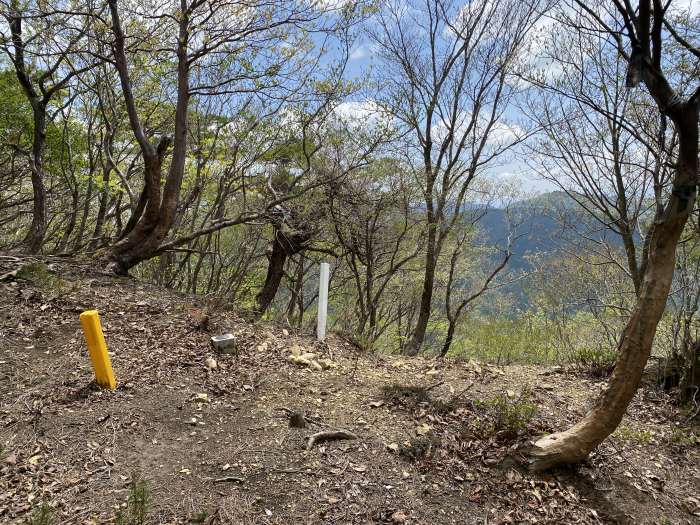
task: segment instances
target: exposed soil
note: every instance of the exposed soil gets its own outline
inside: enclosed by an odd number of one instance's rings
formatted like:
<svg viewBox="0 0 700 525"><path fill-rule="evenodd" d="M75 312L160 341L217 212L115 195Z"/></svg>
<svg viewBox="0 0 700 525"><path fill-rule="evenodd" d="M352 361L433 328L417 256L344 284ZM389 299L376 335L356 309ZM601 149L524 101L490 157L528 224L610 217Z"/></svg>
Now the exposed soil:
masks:
<svg viewBox="0 0 700 525"><path fill-rule="evenodd" d="M558 368L529 366L495 367L487 364L365 354L335 334L322 343L270 324L249 324L232 311L210 304L206 311L200 298L182 295L131 280L100 275L88 267L55 258L48 276L11 275L0 284L0 523L25 523L43 502L54 508L54 524L114 523L117 511L125 507L132 478L144 479L151 493L146 523L270 524L365 523L444 524L549 523L700 523L700 441L665 394L648 385L640 391L621 427L584 465L540 475L530 474L521 464L518 449L530 437L565 426L580 417L605 382L580 377ZM119 386L114 393L96 388L77 315L87 308L99 309ZM534 418L511 432L493 427L494 405L488 402L496 396L517 408L520 399L538 408ZM320 371L289 362L291 351L311 352L337 366ZM359 439L325 441L306 450L307 440L314 432L339 429L353 432ZM238 353L215 355L208 338L226 332L236 334ZM308 428L289 428L288 411L302 411ZM28 261L1 256L0 276ZM206 367L209 356L217 361L217 369Z"/></svg>

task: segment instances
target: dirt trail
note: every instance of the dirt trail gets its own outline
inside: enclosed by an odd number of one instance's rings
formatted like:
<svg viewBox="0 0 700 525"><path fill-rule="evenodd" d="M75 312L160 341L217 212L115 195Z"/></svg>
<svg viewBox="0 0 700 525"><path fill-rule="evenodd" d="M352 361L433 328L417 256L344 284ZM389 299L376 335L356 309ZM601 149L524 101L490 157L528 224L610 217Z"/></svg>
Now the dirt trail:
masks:
<svg viewBox="0 0 700 525"><path fill-rule="evenodd" d="M553 430L578 418L602 384L550 368L517 366L498 368L484 364L366 355L336 335L323 344L268 324L249 325L230 310L211 313L206 332L196 326L202 320L198 299L136 282L97 275L85 267L54 260L51 275L31 280L12 278L0 283L0 523L23 523L44 501L54 507L55 524L112 523L129 496L129 482L136 476L146 481L151 493L146 523L270 524L365 523L443 524L456 523L700 523L700 450L689 429L671 430L680 416L664 396L652 389L642 391L620 430L585 466L533 477L518 464L517 448L532 434ZM80 310L99 309L119 386L115 392L95 390L78 320ZM514 435L488 431L490 399L517 400L525 390L537 414ZM211 333L234 332L240 349L236 355L214 355L207 343ZM313 432L346 428L360 439L324 442L305 451L306 440ZM333 367L321 371L289 362L289 354L310 352ZM286 409L303 411L309 424L306 429L289 428ZM206 366L208 356L218 361L215 370Z"/></svg>

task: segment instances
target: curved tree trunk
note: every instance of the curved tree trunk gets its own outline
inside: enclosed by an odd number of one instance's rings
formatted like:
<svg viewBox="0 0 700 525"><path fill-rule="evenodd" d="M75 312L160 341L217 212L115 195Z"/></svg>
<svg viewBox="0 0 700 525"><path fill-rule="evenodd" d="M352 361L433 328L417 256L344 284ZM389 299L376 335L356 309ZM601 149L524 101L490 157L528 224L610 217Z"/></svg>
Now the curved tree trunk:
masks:
<svg viewBox="0 0 700 525"><path fill-rule="evenodd" d="M678 217L657 230L659 232L653 242L647 271L635 309L625 328L618 350L619 354L614 371L605 390L592 410L578 423L566 431L546 436L538 440L528 452L530 456L530 467L534 470L543 470L559 464L575 463L585 459L619 424L639 385L645 365L649 357L657 325L664 311L673 276L676 245L686 217Z"/></svg>
<svg viewBox="0 0 700 525"><path fill-rule="evenodd" d="M662 217L656 222L650 243L647 267L634 310L624 330L618 349L618 357L614 371L605 390L595 405L583 419L568 430L540 438L526 453L529 457L531 470L542 470L561 464L575 463L584 459L608 436L616 429L636 392L645 366L651 351L656 329L665 309L674 274L676 248L686 223L695 203L698 174L698 103L684 104L675 115L679 139L679 158L672 191Z"/></svg>
<svg viewBox="0 0 700 525"><path fill-rule="evenodd" d="M456 320L449 319L448 329L444 343L440 353L440 357L445 357L449 351L454 337L456 326Z"/></svg>
<svg viewBox="0 0 700 525"><path fill-rule="evenodd" d="M265 282L263 286L256 296L256 316L262 316L267 310L275 297L284 274L284 266L288 255L283 245L279 242L276 230L269 261Z"/></svg>
<svg viewBox="0 0 700 525"><path fill-rule="evenodd" d="M189 70L190 66L188 54L189 30L189 12L183 12L178 22L179 28L177 44L177 99L175 107L175 124L172 157L165 182L161 190L162 165L171 140L163 136L156 147L149 141L139 118L131 81L125 49L125 38L116 0L108 0L114 37L114 60L119 76L130 125L140 147L144 163L144 171L146 202L144 211L131 231L107 250L105 258L108 262L108 268L118 274L127 274L130 268L143 261L158 255L160 246L174 223L184 173L187 143L187 118L190 94L189 87Z"/></svg>
<svg viewBox="0 0 700 525"><path fill-rule="evenodd" d="M280 226L274 226L274 239L271 249L265 283L256 297L256 308L255 313L258 318L266 312L277 293L280 284L284 275L284 265L288 257L293 256L304 250L312 237L312 232L304 230L293 232L283 232Z"/></svg>
<svg viewBox="0 0 700 525"><path fill-rule="evenodd" d="M139 199L136 204L131 210L131 214L126 224L122 230L117 233L117 240L119 241L126 237L135 227L144 212L148 200L148 196L145 185L140 194Z"/></svg>

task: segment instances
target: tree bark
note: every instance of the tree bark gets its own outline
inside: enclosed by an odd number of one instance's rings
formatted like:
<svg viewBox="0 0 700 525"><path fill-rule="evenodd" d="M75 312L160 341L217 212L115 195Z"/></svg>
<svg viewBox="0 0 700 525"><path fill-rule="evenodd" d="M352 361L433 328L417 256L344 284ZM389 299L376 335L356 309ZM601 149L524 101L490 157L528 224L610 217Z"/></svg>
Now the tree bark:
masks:
<svg viewBox="0 0 700 525"><path fill-rule="evenodd" d="M647 267L634 310L624 330L618 349L618 357L614 371L605 390L595 405L583 419L568 430L540 438L527 452L531 469L537 471L547 469L557 465L575 463L584 459L608 436L617 428L640 383L643 371L650 354L657 326L664 312L674 274L676 247L695 202L698 173L698 103L691 100L691 104L683 104L675 115L679 137L679 152L678 165L673 188L663 215L655 225L650 243Z"/></svg>
<svg viewBox="0 0 700 525"><path fill-rule="evenodd" d="M583 419L568 430L540 438L526 451L532 470L542 470L561 464L575 463L582 460L616 429L639 385L643 371L651 351L656 329L665 309L674 274L676 249L686 223L695 205L698 181L698 121L700 114L700 86L686 101L674 91L662 71L662 30L665 12L659 0L654 0L653 18L650 0L640 0L637 11L629 4L615 3L625 23L626 35L632 45L632 51L628 55L618 34L617 42L619 52L628 62L627 87L634 87L642 81L656 103L662 118L668 117L673 121L678 139L678 156L670 194L664 207L657 194L657 204L663 211L657 214L649 240L646 268L634 310L624 330L619 345L616 366L607 386L595 405ZM575 0L579 7L601 23L611 35L615 34L583 0Z"/></svg>
<svg viewBox="0 0 700 525"><path fill-rule="evenodd" d="M46 199L46 191L44 183L43 162L43 154L46 137L47 105L51 95L41 95L36 89L25 62L25 43L23 37L23 15L19 8L18 2L12 2L11 9L11 15L8 19L15 57L11 57L17 78L32 108L33 122L33 133L30 160L31 181L33 193L33 213L31 226L22 243L27 252L34 254L41 250L46 232L47 224Z"/></svg>
<svg viewBox="0 0 700 525"><path fill-rule="evenodd" d="M56 253L65 253L67 250L68 243L77 223L77 219L79 199L79 193L77 187L77 181L76 186L72 191L71 196L71 209L67 226L65 228L61 240L56 248Z"/></svg>
<svg viewBox="0 0 700 525"><path fill-rule="evenodd" d="M258 318L265 313L276 296L280 284L284 275L284 266L288 257L298 254L305 248L312 237L311 231L283 232L280 227L274 226L274 239L271 249L265 283L259 292L256 296L256 307L255 314Z"/></svg>
<svg viewBox="0 0 700 525"><path fill-rule="evenodd" d="M275 297L284 274L284 265L287 259L287 254L284 247L277 238L277 232L276 232L269 260L266 277L263 287L256 296L256 309L255 314L259 317L263 315L267 310Z"/></svg>
<svg viewBox="0 0 700 525"><path fill-rule="evenodd" d="M47 225L46 192L43 169L43 153L46 136L46 104L42 101L32 100L32 107L34 119L34 125L31 165L31 180L33 192L33 212L32 225L23 242L28 252L32 254L38 253L43 246Z"/></svg>
<svg viewBox="0 0 700 525"><path fill-rule="evenodd" d="M437 238L436 226L429 217L430 222L426 249L425 264L425 270L418 318L410 339L404 347L402 353L409 356L414 356L418 354L423 343L431 313L434 282L437 259L436 237Z"/></svg>
<svg viewBox="0 0 700 525"><path fill-rule="evenodd" d="M449 351L450 348L453 341L455 331L456 327L456 320L449 319L449 321L447 334L440 353L440 357L445 357Z"/></svg>
<svg viewBox="0 0 700 525"><path fill-rule="evenodd" d="M156 255L163 241L172 227L175 218L180 191L184 174L187 142L187 118L190 94L189 89L189 58L187 53L189 38L189 11L185 10L180 16L177 44L177 98L175 110L175 125L172 157L165 183L161 191L162 164L171 140L164 136L155 147L149 141L139 118L127 64L124 34L116 0L108 0L112 21L112 30L115 36L114 57L132 130L139 144L143 156L146 200L145 209L132 230L107 250L106 257L108 268L118 274L126 274L135 265Z"/></svg>

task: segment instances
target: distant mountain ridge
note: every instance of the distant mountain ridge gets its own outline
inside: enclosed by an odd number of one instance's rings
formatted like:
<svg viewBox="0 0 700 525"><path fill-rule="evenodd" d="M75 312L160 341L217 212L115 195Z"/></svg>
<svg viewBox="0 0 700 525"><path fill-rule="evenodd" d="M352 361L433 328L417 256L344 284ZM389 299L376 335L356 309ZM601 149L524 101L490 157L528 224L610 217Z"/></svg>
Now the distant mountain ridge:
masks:
<svg viewBox="0 0 700 525"><path fill-rule="evenodd" d="M555 215L559 215L570 220L575 220L577 215L583 212L575 201L564 192L558 191L542 194L515 204L508 210L501 208L490 208L479 222L486 244L505 246L509 232L516 238L512 246L513 256L509 266L514 269L526 269L531 266L527 261L527 256L542 253L551 253L559 251L563 228L563 224ZM513 219L514 224L510 224L509 214Z"/></svg>

